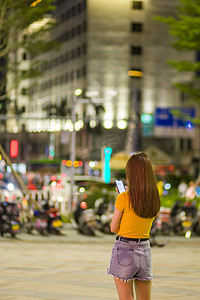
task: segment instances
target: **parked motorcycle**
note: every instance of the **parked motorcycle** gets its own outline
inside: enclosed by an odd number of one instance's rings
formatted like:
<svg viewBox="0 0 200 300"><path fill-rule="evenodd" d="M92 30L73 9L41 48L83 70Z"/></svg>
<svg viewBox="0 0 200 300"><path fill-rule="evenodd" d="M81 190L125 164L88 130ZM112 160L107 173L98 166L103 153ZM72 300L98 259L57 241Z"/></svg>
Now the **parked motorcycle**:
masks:
<svg viewBox="0 0 200 300"><path fill-rule="evenodd" d="M36 216L35 224L35 228L41 235L45 235L47 231L47 219L46 212L42 210L38 210L40 211L35 212L35 218Z"/></svg>
<svg viewBox="0 0 200 300"><path fill-rule="evenodd" d="M98 230L104 233L109 234L113 234L110 229L110 224L113 216L113 212L112 212L108 209L108 205L105 201L104 198L100 198L96 200L94 206L94 210L96 221L96 226Z"/></svg>
<svg viewBox="0 0 200 300"><path fill-rule="evenodd" d="M171 217L171 219L172 229L175 234L183 234L186 238L190 238L194 228L194 223L197 217L198 212L196 207L195 202L186 201L182 206L179 201L177 201L172 208Z"/></svg>
<svg viewBox="0 0 200 300"><path fill-rule="evenodd" d="M171 233L170 218L170 214L171 210L163 207L161 207L159 214L154 220L152 226L150 233L150 240L151 246L155 246L162 247L166 245L169 242Z"/></svg>
<svg viewBox="0 0 200 300"><path fill-rule="evenodd" d="M63 225L60 214L59 209L49 206L48 202L44 201L40 206L41 207L34 208L30 208L30 212L28 214L26 218L26 222L24 226L29 234L31 234L34 230L38 231L41 235L46 235L44 234L51 233L60 234L60 229L61 229Z"/></svg>
<svg viewBox="0 0 200 300"><path fill-rule="evenodd" d="M63 224L61 218L59 209L55 208L56 207L52 207L46 211L47 221L47 232L50 233L60 234L60 231L63 226Z"/></svg>
<svg viewBox="0 0 200 300"><path fill-rule="evenodd" d="M198 213L194 221L193 226L193 232L199 236L200 234L200 211L198 211Z"/></svg>
<svg viewBox="0 0 200 300"><path fill-rule="evenodd" d="M82 234L91 236L95 236L96 221L95 219L94 210L92 209L88 209L87 207L87 203L84 201L81 201L77 202L75 210L73 214L73 218L71 218L71 222L74 229L76 229Z"/></svg>
<svg viewBox="0 0 200 300"><path fill-rule="evenodd" d="M4 202L0 203L0 233L2 237L3 235L8 233L12 236L10 237L15 237L18 232L19 234L20 229L19 216L19 211L18 207L16 203L15 203Z"/></svg>

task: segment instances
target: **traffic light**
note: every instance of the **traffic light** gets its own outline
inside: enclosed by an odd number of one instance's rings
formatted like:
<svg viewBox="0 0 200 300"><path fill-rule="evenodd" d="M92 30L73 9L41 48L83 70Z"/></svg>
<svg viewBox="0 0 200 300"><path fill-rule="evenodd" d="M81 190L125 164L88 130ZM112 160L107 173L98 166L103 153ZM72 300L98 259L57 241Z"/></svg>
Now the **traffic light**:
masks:
<svg viewBox="0 0 200 300"><path fill-rule="evenodd" d="M111 174L110 161L112 152L112 148L108 147L107 146L104 150L104 161L103 178L105 183L110 183L111 178Z"/></svg>
<svg viewBox="0 0 200 300"><path fill-rule="evenodd" d="M18 151L19 145L17 140L11 140L10 145L10 156L13 158L17 157L18 153Z"/></svg>

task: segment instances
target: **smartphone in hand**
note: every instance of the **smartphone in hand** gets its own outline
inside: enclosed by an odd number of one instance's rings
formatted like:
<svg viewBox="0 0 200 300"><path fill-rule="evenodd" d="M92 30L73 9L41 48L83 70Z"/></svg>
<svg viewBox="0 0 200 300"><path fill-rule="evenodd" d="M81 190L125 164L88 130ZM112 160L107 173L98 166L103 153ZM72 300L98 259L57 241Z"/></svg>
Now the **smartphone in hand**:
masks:
<svg viewBox="0 0 200 300"><path fill-rule="evenodd" d="M116 185L119 192L120 193L127 191L126 190L122 180L115 180Z"/></svg>

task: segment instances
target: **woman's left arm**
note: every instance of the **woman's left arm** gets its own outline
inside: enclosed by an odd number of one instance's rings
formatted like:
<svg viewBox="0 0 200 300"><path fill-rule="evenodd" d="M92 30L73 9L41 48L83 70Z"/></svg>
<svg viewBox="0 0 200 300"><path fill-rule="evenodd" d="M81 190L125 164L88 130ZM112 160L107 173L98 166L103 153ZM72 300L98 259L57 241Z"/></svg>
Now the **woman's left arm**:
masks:
<svg viewBox="0 0 200 300"><path fill-rule="evenodd" d="M120 226L120 221L122 216L122 212L120 211L116 208L115 208L113 217L111 222L110 229L111 227L111 232L116 233L118 233Z"/></svg>

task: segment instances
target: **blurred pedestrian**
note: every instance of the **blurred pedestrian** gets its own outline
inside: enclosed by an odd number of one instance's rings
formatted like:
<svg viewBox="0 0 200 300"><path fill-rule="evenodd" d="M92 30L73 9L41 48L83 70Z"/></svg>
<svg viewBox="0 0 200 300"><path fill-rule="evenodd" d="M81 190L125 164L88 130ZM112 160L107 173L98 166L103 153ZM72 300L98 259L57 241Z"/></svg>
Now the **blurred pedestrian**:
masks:
<svg viewBox="0 0 200 300"><path fill-rule="evenodd" d="M185 196L186 196L186 200L191 200L195 198L196 194L195 188L195 184L194 181L190 181L189 183L189 187L187 188Z"/></svg>
<svg viewBox="0 0 200 300"><path fill-rule="evenodd" d="M157 183L158 191L160 196L163 196L164 186L164 182L162 181L158 181Z"/></svg>
<svg viewBox="0 0 200 300"><path fill-rule="evenodd" d="M149 237L149 233L154 219L159 212L160 208L160 198L151 162L147 155L142 152L136 152L129 159L126 166L126 178L128 185L128 190L118 195L116 200L114 213L111 224L111 231L117 234L116 240L113 246L109 269L107 269L107 273L113 275L120 300L130 300L134 299L133 284L134 281L135 292L137 300L151 300L151 281L153 277L151 265L151 253Z"/></svg>
<svg viewBox="0 0 200 300"><path fill-rule="evenodd" d="M181 197L185 197L186 196L186 192L188 188L188 185L187 184L183 179L178 186L178 195Z"/></svg>

